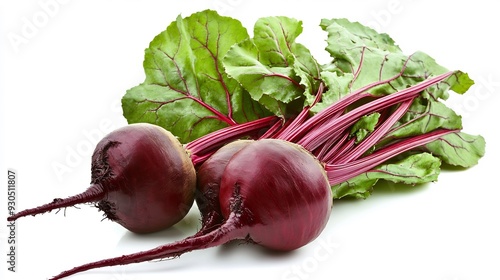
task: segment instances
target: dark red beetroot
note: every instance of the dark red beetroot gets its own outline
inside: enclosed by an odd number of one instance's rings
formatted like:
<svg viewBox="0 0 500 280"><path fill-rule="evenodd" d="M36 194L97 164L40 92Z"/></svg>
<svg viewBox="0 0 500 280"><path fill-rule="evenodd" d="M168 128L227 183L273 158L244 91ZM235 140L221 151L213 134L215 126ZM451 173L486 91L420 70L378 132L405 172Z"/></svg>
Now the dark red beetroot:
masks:
<svg viewBox="0 0 500 280"><path fill-rule="evenodd" d="M224 170L233 155L249 144L253 142L253 140L240 140L229 143L221 148L201 165L197 171L197 188L195 196L195 200L201 215L202 227L195 236L206 234L222 224L224 220L221 212L219 200L220 184Z"/></svg>
<svg viewBox="0 0 500 280"><path fill-rule="evenodd" d="M56 199L52 202L39 207L22 211L8 218L10 222L20 217L37 214L82 203L95 203L108 219L115 221L130 231L138 233L148 233L169 227L182 219L190 209L194 201L196 178L195 170L189 157L179 141L168 131L156 125L142 123L125 126L110 133L98 143L92 156L91 175L91 186L83 193L64 199Z"/></svg>
<svg viewBox="0 0 500 280"><path fill-rule="evenodd" d="M324 228L330 215L332 204L332 196L329 183L322 165L309 152L297 145L281 140L264 139L251 143L233 155L225 169L221 180L219 201L225 222L217 228L204 235L189 238L146 251L86 264L61 273L51 279L58 279L91 269L108 266L122 265L178 256L187 252L217 246L236 239L243 239L271 249L285 251L297 249L307 244L316 238Z"/></svg>
<svg viewBox="0 0 500 280"><path fill-rule="evenodd" d="M271 139L262 139L236 153L226 167L221 182L220 196L221 210L224 217L229 221L233 220L236 228L240 227L244 235L239 238L249 237L252 241L271 249L288 251L302 247L316 238L324 228L330 215L332 204L331 190L323 166L310 152L295 144L281 140Z"/></svg>

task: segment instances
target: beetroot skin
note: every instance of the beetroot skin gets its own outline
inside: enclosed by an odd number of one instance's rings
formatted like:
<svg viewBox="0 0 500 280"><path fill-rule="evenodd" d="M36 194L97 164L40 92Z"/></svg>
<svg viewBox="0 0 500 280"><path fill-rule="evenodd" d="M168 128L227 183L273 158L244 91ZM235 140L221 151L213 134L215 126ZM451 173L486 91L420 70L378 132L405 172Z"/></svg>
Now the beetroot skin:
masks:
<svg viewBox="0 0 500 280"><path fill-rule="evenodd" d="M332 198L330 186L325 172L320 162L309 152L298 145L280 140L264 139L258 141L236 153L226 167L221 182L220 199L222 215L227 219L232 216L247 232L252 241L271 249L287 251L299 248L307 244L316 238L325 227L331 212Z"/></svg>
<svg viewBox="0 0 500 280"><path fill-rule="evenodd" d="M221 212L219 199L220 185L225 168L234 154L254 141L252 140L238 140L225 145L203 163L197 170L197 188L195 198L196 203L201 214L202 227L201 228L196 235L202 235L209 232L222 224L224 220Z"/></svg>
<svg viewBox="0 0 500 280"><path fill-rule="evenodd" d="M94 165L92 169L92 183L102 185L107 195L96 205L105 213L106 217L119 223L130 231L142 233L155 231L169 227L181 220L187 213L193 204L196 178L195 170L186 152L178 140L169 132L157 126L142 124L136 124L116 131L99 142L92 158ZM107 145L114 142L123 143L115 146L110 151L106 149ZM102 167L106 170L111 170L111 174L102 176Z"/></svg>
<svg viewBox="0 0 500 280"><path fill-rule="evenodd" d="M98 208L104 212L105 217L118 223L130 231L138 233L148 233L167 228L181 220L188 212L193 204L196 185L196 173L191 160L179 141L170 132L156 125L141 123L126 126L111 132L98 143L92 156L91 175L91 186L83 193L64 199L56 199L52 202L39 207L22 211L8 218L8 220L14 220L20 217L37 214L82 203L95 203Z"/></svg>

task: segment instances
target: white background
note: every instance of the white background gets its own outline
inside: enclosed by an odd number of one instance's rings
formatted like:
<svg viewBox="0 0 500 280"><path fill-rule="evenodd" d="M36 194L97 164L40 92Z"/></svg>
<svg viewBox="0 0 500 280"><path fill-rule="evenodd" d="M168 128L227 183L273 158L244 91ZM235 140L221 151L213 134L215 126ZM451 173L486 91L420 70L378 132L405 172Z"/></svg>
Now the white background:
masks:
<svg viewBox="0 0 500 280"><path fill-rule="evenodd" d="M416 187L380 186L369 199L336 202L328 226L317 240L298 250L285 254L272 253L258 246L232 244L186 254L175 260L100 269L79 274L70 279L98 279L109 280L202 278L235 279L420 279L433 280L500 279L500 213L498 173L498 112L500 85L498 36L499 16L494 1L413 1L391 0L364 1L258 1L222 0L174 2L170 1L0 1L0 58L1 126L0 211L6 219L7 167L18 171L18 208L28 208L82 191L88 186L90 178L90 153L97 140L112 129L127 124L121 114L120 99L127 89L142 82L144 78L142 66L143 52L153 37L162 31L179 14L186 15L208 8L241 20L251 35L254 21L262 16L279 15L294 17L303 21L304 31L299 40L308 46L320 62L326 62L328 57L324 50L326 34L317 26L321 18L348 17L390 34L406 53L422 50L450 69L462 69L477 82L465 96L451 98L449 104L464 116L465 132L484 135L487 142L487 153L478 166L467 170L443 171L438 182ZM71 208L63 213L24 218L17 222L17 273L7 272L6 261L0 261L1 279L45 279L61 271L87 262L146 249L187 236L199 227L196 207L180 224L163 232L143 236L130 233L115 223L103 220L97 209L84 205L77 209ZM1 226L0 260L6 260L8 229ZM54 170L56 165L68 167L62 175ZM14 37L24 39L12 43ZM43 3L52 3L49 9Z"/></svg>

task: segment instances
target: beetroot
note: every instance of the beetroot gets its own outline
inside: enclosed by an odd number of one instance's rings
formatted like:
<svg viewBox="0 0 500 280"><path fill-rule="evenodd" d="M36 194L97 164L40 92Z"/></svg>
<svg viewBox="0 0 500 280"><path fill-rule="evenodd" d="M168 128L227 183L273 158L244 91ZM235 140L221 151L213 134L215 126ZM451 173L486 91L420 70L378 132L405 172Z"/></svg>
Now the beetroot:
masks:
<svg viewBox="0 0 500 280"><path fill-rule="evenodd" d="M159 126L144 123L125 126L110 133L98 143L92 156L91 175L91 186L83 193L64 199L56 199L52 202L42 206L22 211L8 218L10 222L20 217L37 214L82 203L95 203L98 208L104 212L105 217L118 223L132 232L141 233L153 232L170 226L181 220L189 211L194 201L196 178L195 170L189 157L179 141L169 132Z"/></svg>
<svg viewBox="0 0 500 280"><path fill-rule="evenodd" d="M201 214L202 227L196 235L202 235L209 232L218 226L223 223L223 217L220 208L219 197L221 180L225 168L234 154L254 141L251 140L240 140L229 143L221 148L201 165L197 171L197 188L195 196L196 203Z"/></svg>
<svg viewBox="0 0 500 280"><path fill-rule="evenodd" d="M228 220L226 224L232 224L236 228L241 227L245 238L248 235L251 240L268 248L279 250L294 250L307 244L318 236L325 226L328 220L332 205L332 199L330 186L322 165L312 154L298 145L280 140L264 139L258 141L236 153L226 167L221 182L220 199L222 215Z"/></svg>
<svg viewBox="0 0 500 280"><path fill-rule="evenodd" d="M258 244L274 250L287 251L299 248L314 240L324 228L330 215L332 204L332 195L326 174L320 162L309 152L298 145L281 140L263 139L247 145L233 155L227 164L221 177L219 201L224 222L215 229L203 235L191 237L146 251L91 263L77 267L60 274L51 279L60 279L76 273L95 268L141 262L157 259L176 257L187 252L217 246L232 240L239 239Z"/></svg>

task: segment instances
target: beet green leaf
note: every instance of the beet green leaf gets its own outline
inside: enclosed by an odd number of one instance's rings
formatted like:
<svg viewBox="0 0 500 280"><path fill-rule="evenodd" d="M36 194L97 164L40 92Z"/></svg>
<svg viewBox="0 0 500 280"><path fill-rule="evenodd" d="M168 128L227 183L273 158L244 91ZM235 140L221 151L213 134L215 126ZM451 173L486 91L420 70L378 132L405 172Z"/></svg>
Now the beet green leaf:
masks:
<svg viewBox="0 0 500 280"><path fill-rule="evenodd" d="M250 94L254 100L258 101L277 116L289 116L303 109L305 92L312 94L316 92L319 86L320 67L307 48L294 41L302 31L302 21L285 17L267 17L257 20L254 27L254 38L246 40L232 47L224 58L223 63L228 74L239 82Z"/></svg>
<svg viewBox="0 0 500 280"><path fill-rule="evenodd" d="M462 132L456 132L444 136L426 145L425 147L428 151L441 158L446 164L467 168L476 165L481 157L485 155L485 139L479 135L472 135Z"/></svg>
<svg viewBox="0 0 500 280"><path fill-rule="evenodd" d="M181 142L185 143L226 126L250 121L270 114L269 112L256 102L252 100L244 88L235 80L229 77L224 70L221 60L231 46L248 38L247 32L240 22L232 18L219 16L216 12L208 10L193 14L185 18L179 17L162 32L154 38L145 52L144 66L146 77L143 83L128 90L122 100L122 104L124 115L129 123L146 122L159 125L167 129L179 138Z"/></svg>
<svg viewBox="0 0 500 280"><path fill-rule="evenodd" d="M331 54L332 62L324 66L321 74L329 89L324 95L324 99L327 100L326 104L318 106L315 110L320 110L332 102L356 90L365 91L375 95L383 95L393 93L431 77L448 72L446 68L438 64L433 58L422 52L416 52L407 56L395 43L393 39L386 34L381 34L372 29L357 22L351 22L345 19L333 19L329 20L323 19L320 25L328 34L326 50ZM424 96L435 100L442 99L447 99L449 89L463 94L473 83L465 73L457 71L456 77L449 77L460 81L455 86L451 87L442 85L428 89Z"/></svg>
<svg viewBox="0 0 500 280"><path fill-rule="evenodd" d="M396 183L411 184L411 185L431 182L436 181L440 172L441 160L428 153L418 153L416 154L408 154L400 156L402 159L390 161L377 167L367 172L332 187L333 196L337 199L344 197L366 198L373 192L373 187L381 180Z"/></svg>

